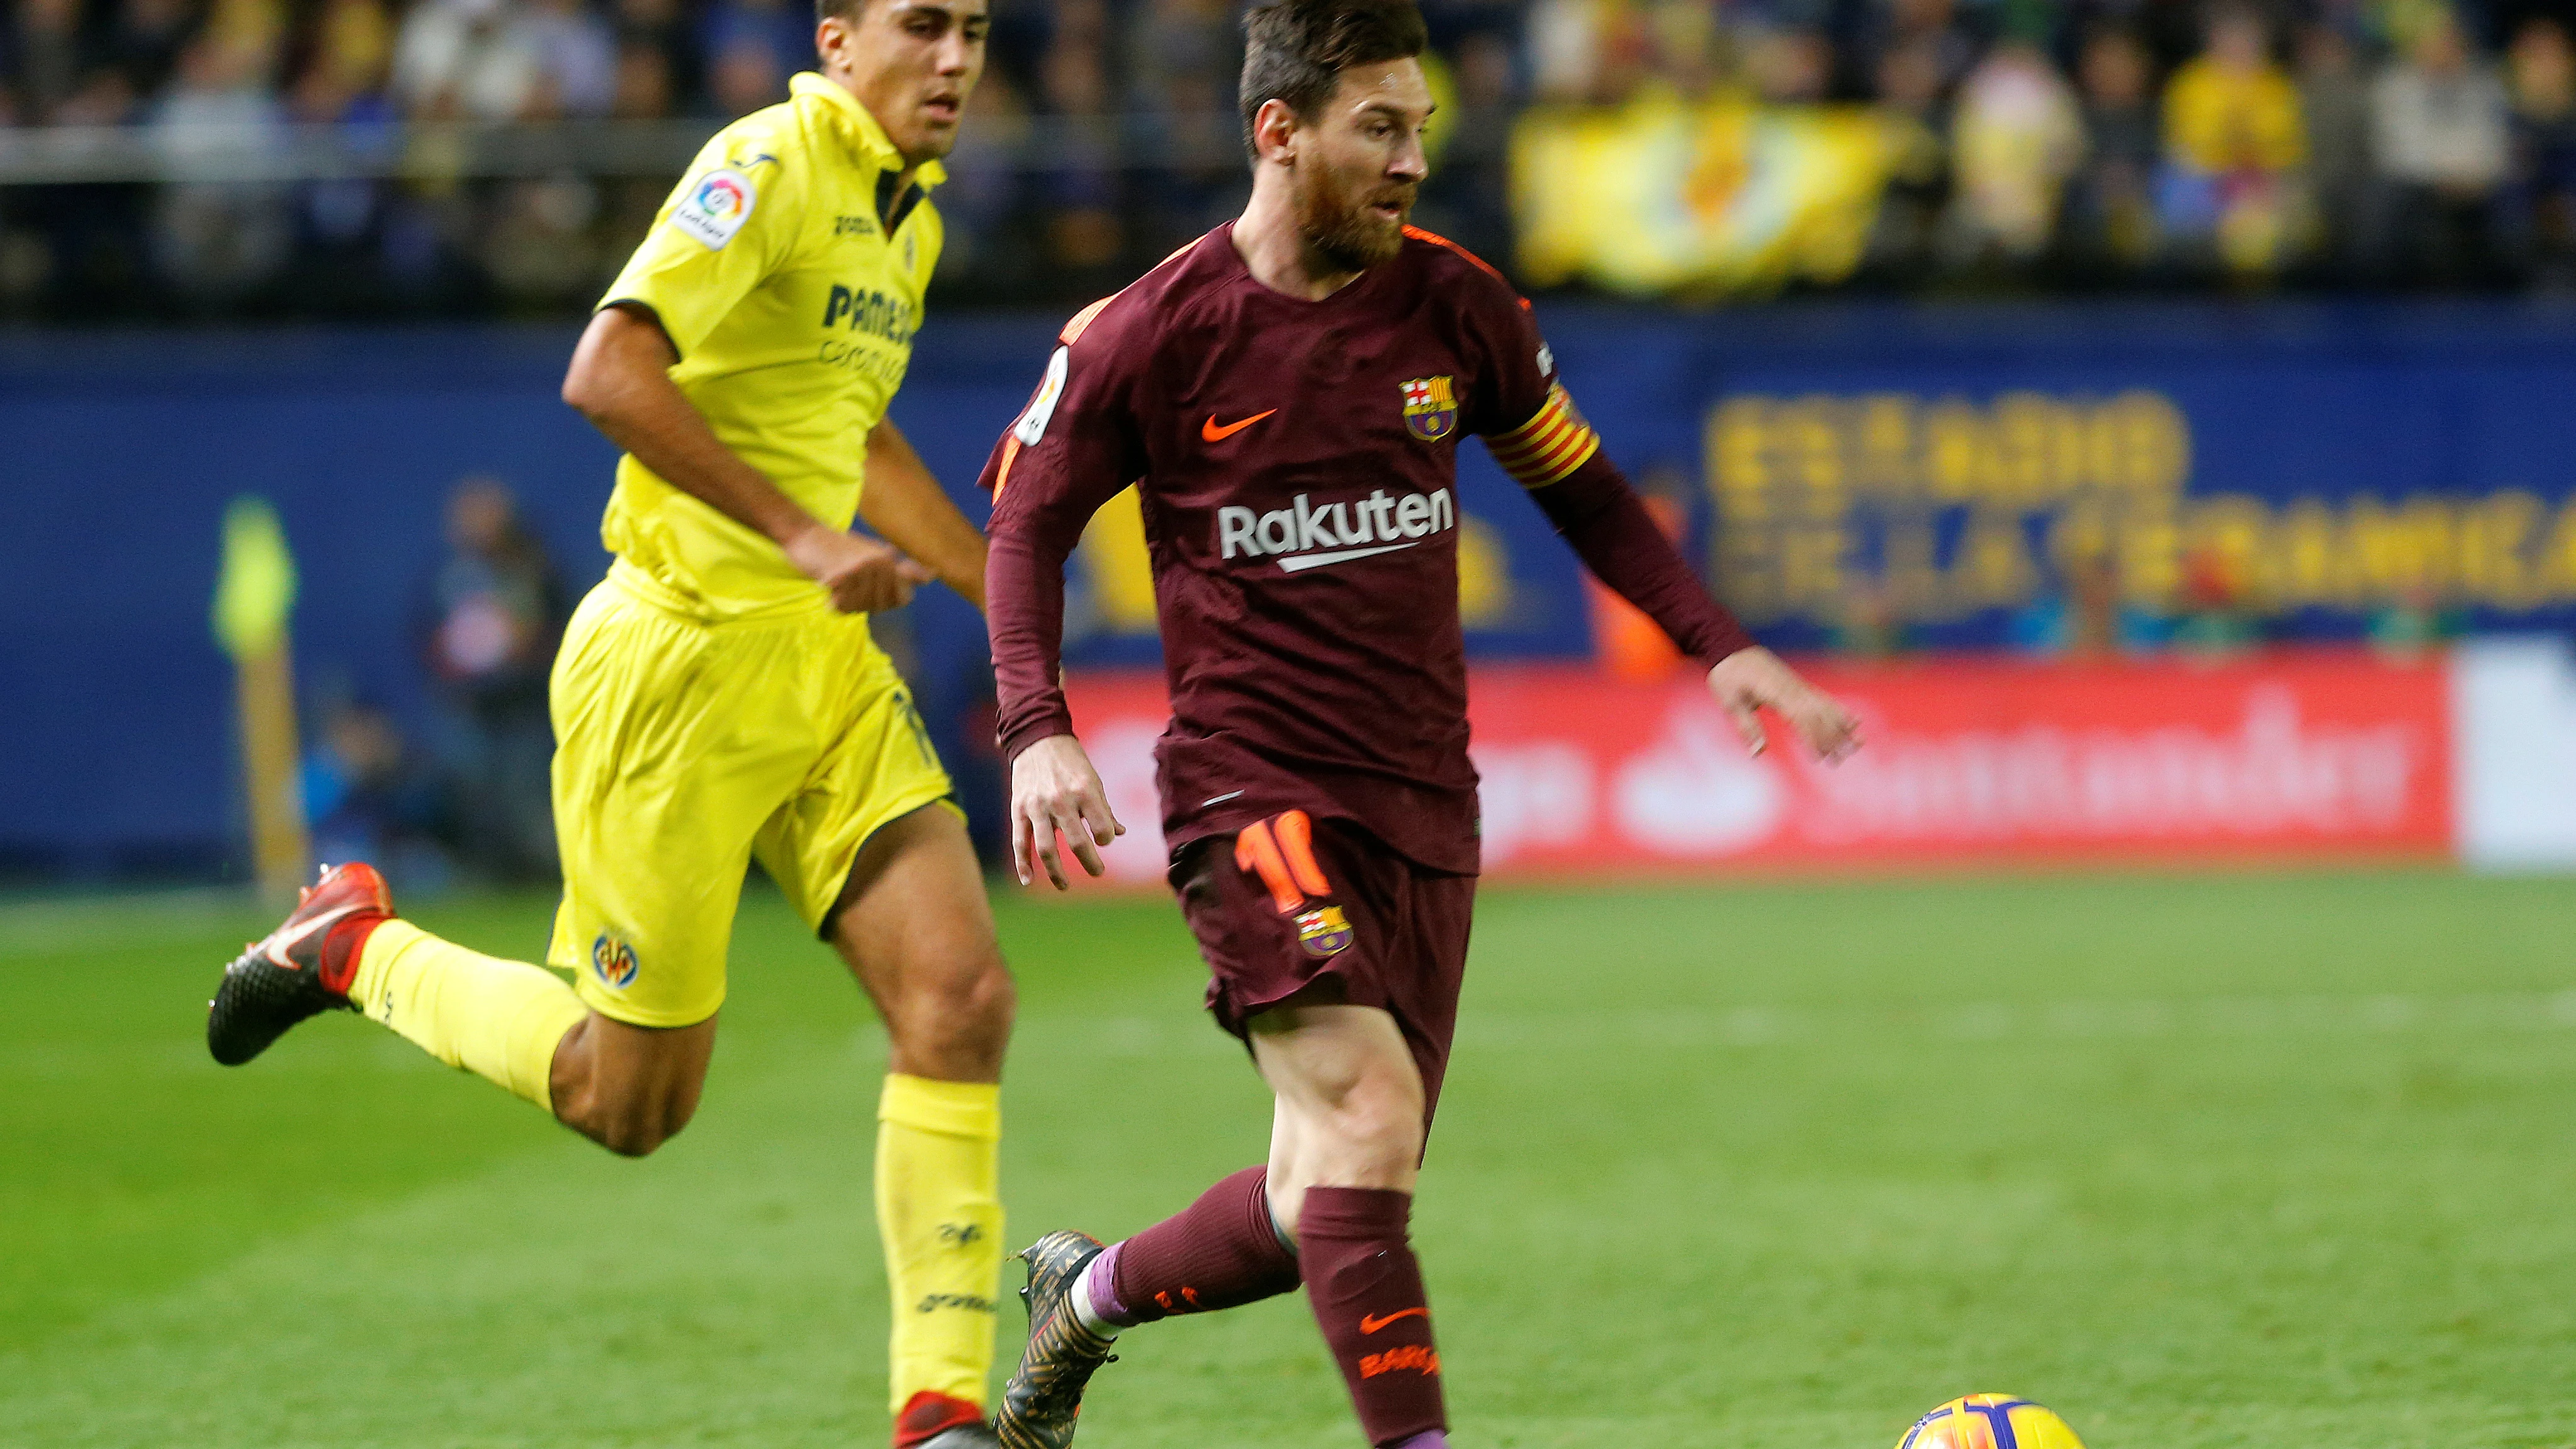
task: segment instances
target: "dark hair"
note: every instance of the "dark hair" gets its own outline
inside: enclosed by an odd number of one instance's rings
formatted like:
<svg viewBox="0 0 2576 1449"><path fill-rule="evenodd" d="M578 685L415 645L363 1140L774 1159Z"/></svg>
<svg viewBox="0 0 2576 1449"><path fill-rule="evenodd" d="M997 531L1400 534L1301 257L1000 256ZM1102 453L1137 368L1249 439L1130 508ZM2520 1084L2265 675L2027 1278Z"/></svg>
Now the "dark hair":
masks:
<svg viewBox="0 0 2576 1449"><path fill-rule="evenodd" d="M1310 119L1332 97L1343 69L1416 57L1427 47L1427 29L1414 0L1278 0L1245 13L1246 53L1238 92L1247 152L1257 155L1253 135L1255 118L1266 101L1282 100L1300 117Z"/></svg>
<svg viewBox="0 0 2576 1449"><path fill-rule="evenodd" d="M814 8L817 24L826 19L838 18L855 26L867 0L815 0Z"/></svg>

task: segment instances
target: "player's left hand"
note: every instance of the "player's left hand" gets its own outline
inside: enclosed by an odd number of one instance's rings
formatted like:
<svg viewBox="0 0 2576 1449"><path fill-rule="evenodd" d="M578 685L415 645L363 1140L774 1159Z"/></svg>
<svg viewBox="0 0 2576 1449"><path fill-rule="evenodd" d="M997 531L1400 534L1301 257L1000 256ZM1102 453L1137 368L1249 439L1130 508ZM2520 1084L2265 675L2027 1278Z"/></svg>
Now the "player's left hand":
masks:
<svg viewBox="0 0 2576 1449"><path fill-rule="evenodd" d="M1026 746L1011 764L1012 853L1019 884L1029 886L1040 866L1058 891L1069 889L1070 883L1058 844L1059 836L1070 843L1076 859L1091 877L1101 877L1107 868L1098 851L1126 832L1111 810L1104 785L1077 739L1071 733L1044 738Z"/></svg>
<svg viewBox="0 0 2576 1449"><path fill-rule="evenodd" d="M1837 762L1861 747L1858 720L1839 703L1801 678L1771 651L1755 645L1727 656L1708 673L1709 688L1735 723L1751 754L1760 755L1768 741L1757 711L1766 706L1781 715L1821 760Z"/></svg>
<svg viewBox="0 0 2576 1449"><path fill-rule="evenodd" d="M825 588L838 612L870 613L899 608L908 603L915 588L936 578L932 571L883 542L815 523L782 546L790 562Z"/></svg>

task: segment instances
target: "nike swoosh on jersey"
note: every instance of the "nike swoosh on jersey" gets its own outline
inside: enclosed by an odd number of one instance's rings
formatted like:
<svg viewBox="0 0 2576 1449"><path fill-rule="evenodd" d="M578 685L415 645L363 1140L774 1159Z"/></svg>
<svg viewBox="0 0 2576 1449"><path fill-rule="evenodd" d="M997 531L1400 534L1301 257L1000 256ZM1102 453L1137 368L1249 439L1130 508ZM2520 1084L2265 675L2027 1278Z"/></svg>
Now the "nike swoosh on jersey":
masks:
<svg viewBox="0 0 2576 1449"><path fill-rule="evenodd" d="M1242 419L1231 424L1219 425L1214 415L1209 415L1202 428L1202 439L1208 442L1218 442L1274 414L1278 410L1274 408Z"/></svg>
<svg viewBox="0 0 2576 1449"><path fill-rule="evenodd" d="M302 924L291 933L280 934L270 941L266 954L273 963L286 970L299 969L286 953L287 949L318 931L323 930L361 907L354 903L327 912Z"/></svg>
<svg viewBox="0 0 2576 1449"><path fill-rule="evenodd" d="M1360 1331L1365 1335L1371 1335L1399 1320L1414 1316L1428 1317L1427 1307L1414 1307L1395 1312L1382 1317L1364 1316L1360 1322Z"/></svg>
<svg viewBox="0 0 2576 1449"><path fill-rule="evenodd" d="M1280 558L1277 563L1283 571L1292 573L1337 563L1415 547L1419 540L1394 544L1341 550L1325 553L1301 554Z"/></svg>

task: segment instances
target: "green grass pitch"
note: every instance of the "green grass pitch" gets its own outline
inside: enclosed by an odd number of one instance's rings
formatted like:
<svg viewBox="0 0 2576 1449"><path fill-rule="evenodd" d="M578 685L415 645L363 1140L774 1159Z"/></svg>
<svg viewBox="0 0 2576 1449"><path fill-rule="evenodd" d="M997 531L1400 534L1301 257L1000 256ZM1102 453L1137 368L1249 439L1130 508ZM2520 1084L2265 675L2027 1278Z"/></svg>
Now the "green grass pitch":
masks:
<svg viewBox="0 0 2576 1449"><path fill-rule="evenodd" d="M2059 1408L2096 1449L2565 1449L2576 1444L2576 882L2392 874L2030 878L1486 893L1455 1067L1417 1213L1461 1446L1884 1449L1921 1410L1964 1391L2018 1391ZM239 1072L204 1058L201 1009L219 964L266 923L234 906L116 902L0 906L0 1442L13 1446L747 1446L882 1445L882 1295L867 1184L880 1042L855 990L768 893L751 893L735 948L733 994L697 1125L653 1160L618 1161L359 1019L321 1019ZM1262 1151L1267 1102L1243 1058L1196 1009L1203 976L1168 900L1001 905L1024 1005L1007 1092L1006 1190L1015 1241L1057 1225L1132 1232ZM1298 1299L1137 1331L1097 1381L1081 1442L1097 1449L1357 1445L1340 1389ZM486 950L534 952L549 903L526 898L424 904L423 923Z"/></svg>

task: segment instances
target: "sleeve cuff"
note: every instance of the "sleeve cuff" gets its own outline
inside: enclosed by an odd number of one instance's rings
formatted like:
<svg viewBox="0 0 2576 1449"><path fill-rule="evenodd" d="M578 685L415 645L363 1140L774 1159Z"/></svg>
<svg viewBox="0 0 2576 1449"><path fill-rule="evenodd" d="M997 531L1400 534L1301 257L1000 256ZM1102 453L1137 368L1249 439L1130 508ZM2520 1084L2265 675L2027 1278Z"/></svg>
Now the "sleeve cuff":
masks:
<svg viewBox="0 0 2576 1449"><path fill-rule="evenodd" d="M997 747L1006 765L1014 760L1030 746L1046 738L1074 733L1069 709L1058 703L1053 708L1011 726L997 736Z"/></svg>
<svg viewBox="0 0 2576 1449"><path fill-rule="evenodd" d="M593 310L593 315L611 308L619 308L639 312L659 329L672 351L675 364L685 358L685 351L672 334L669 326L657 308L640 297L613 295L602 300Z"/></svg>

